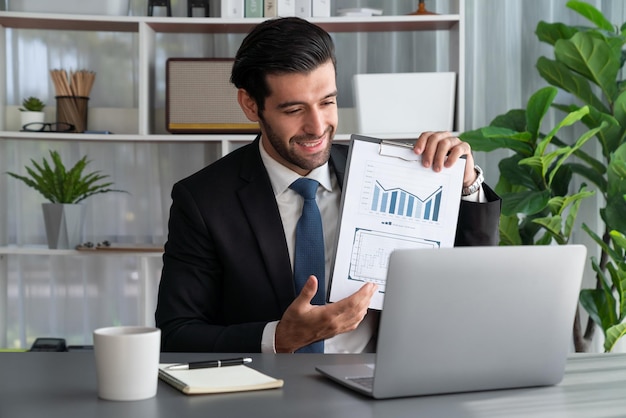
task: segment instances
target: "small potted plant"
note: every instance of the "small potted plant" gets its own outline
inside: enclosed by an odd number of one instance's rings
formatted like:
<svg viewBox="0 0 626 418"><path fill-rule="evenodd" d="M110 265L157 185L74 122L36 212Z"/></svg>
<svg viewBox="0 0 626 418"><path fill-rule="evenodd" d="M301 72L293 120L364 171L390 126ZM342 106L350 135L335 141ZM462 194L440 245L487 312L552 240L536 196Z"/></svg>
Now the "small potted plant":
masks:
<svg viewBox="0 0 626 418"><path fill-rule="evenodd" d="M96 171L88 173L83 172L90 161L84 155L69 171L65 167L58 152L50 150L51 163L45 158L39 163L31 159L32 167L26 167L28 177L11 172L6 172L9 176L20 180L43 195L50 202L42 204L49 248L67 248L72 249L81 243L82 227L84 215L84 207L80 202L89 197L96 194L111 192L126 192L111 188L112 182L103 182L108 176Z"/></svg>
<svg viewBox="0 0 626 418"><path fill-rule="evenodd" d="M44 102L38 98L33 96L31 96L26 98L22 100L22 105L19 109L21 113L21 128L30 123L37 122L44 122L45 118L45 115L43 110L46 106Z"/></svg>

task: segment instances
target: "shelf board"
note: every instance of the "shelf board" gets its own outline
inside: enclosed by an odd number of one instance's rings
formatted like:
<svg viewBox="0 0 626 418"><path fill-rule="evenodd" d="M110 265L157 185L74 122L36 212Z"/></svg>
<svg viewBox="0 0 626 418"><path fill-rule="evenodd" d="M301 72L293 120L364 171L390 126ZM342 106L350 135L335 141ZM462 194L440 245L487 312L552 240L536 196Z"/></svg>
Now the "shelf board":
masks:
<svg viewBox="0 0 626 418"><path fill-rule="evenodd" d="M138 32L141 24L145 24L156 32L161 33L247 33L256 25L266 19L262 18L229 19L225 18L206 18L126 16L79 15L31 13L21 12L0 12L0 25L6 28L25 29L104 31L105 32ZM309 18L308 20L322 27L329 32L381 32L433 30L447 30L460 22L460 16L456 14L450 15L435 15L415 16L411 15L393 16L349 17Z"/></svg>
<svg viewBox="0 0 626 418"><path fill-rule="evenodd" d="M114 32L139 32L139 21L136 17L122 16L104 16L53 14L49 14L18 12L0 12L0 25L7 28L22 29L55 30L78 30L91 31Z"/></svg>
<svg viewBox="0 0 626 418"><path fill-rule="evenodd" d="M111 250L103 251L95 250L91 251L68 249L50 249L45 246L34 246L8 246L0 247L0 255L35 255L58 256L64 256L73 255L77 256L90 255L122 255L148 257L161 257L164 252L160 249L156 249L153 251L140 250L142 251L132 251L127 249L122 251L117 251Z"/></svg>
<svg viewBox="0 0 626 418"><path fill-rule="evenodd" d="M127 134L78 134L56 133L33 133L9 131L0 131L0 140L23 140L46 141L66 141L71 142L75 141L94 142L155 142L159 143L188 142L219 143L228 142L232 143L241 142L249 143L255 139L256 134L155 134L149 135ZM414 141L418 135L417 133L409 133L403 134L394 133L390 134L372 134L364 136L371 136L382 139L401 140L407 140ZM345 142L350 140L351 134L347 133L335 134L335 141Z"/></svg>

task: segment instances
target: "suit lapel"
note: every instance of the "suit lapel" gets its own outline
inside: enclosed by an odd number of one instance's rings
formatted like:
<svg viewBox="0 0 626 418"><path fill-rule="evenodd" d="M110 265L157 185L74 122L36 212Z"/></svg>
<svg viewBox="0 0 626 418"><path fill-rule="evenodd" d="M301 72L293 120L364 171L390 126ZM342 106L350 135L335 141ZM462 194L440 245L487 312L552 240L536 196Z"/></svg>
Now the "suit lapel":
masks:
<svg viewBox="0 0 626 418"><path fill-rule="evenodd" d="M280 305L281 311L285 310L295 297L295 293L289 255L284 235L282 223L269 178L261 159L258 147L259 138L257 138L249 148L244 158L241 171L241 177L245 184L238 193L242 206L252 230L256 237L258 247L264 261L267 274Z"/></svg>

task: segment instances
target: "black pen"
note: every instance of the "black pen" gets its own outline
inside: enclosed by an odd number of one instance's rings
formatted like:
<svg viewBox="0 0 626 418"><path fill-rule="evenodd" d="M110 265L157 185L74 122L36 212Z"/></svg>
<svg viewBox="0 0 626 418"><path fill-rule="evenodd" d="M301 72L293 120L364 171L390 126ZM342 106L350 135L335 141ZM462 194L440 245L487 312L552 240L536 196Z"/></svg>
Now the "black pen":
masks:
<svg viewBox="0 0 626 418"><path fill-rule="evenodd" d="M187 370L203 368L210 368L230 366L247 364L252 362L252 358L234 358L230 359L214 360L207 361L184 363L172 365L167 367L168 370Z"/></svg>

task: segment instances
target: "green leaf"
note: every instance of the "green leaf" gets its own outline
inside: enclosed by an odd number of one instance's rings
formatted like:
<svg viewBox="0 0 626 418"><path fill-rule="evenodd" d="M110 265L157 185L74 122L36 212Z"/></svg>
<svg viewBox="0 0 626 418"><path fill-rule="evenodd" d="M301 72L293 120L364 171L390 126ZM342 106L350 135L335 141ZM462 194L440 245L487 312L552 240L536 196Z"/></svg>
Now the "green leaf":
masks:
<svg viewBox="0 0 626 418"><path fill-rule="evenodd" d="M593 23L599 28L610 32L615 30L613 24L605 18L603 14L597 9L593 6L587 2L581 1L572 0L567 3L566 6L571 9L577 12L581 15L589 20Z"/></svg>
<svg viewBox="0 0 626 418"><path fill-rule="evenodd" d="M513 131L518 132L526 132L526 109L513 109L504 114L500 115L493 119L489 126L496 127L507 128Z"/></svg>
<svg viewBox="0 0 626 418"><path fill-rule="evenodd" d="M521 245L522 241L519 233L518 222L518 217L515 215L511 216L501 216L500 219L499 225L500 241L499 245Z"/></svg>
<svg viewBox="0 0 626 418"><path fill-rule="evenodd" d="M605 322L607 317L606 313L607 311L607 304L603 290L597 289L581 289L579 296L579 301L592 320L602 329L604 334L606 329L612 325Z"/></svg>
<svg viewBox="0 0 626 418"><path fill-rule="evenodd" d="M557 94L557 89L553 87L546 87L539 90L531 96L527 103L526 116L526 122L527 130L534 138L538 138L540 135L540 129L542 121Z"/></svg>
<svg viewBox="0 0 626 418"><path fill-rule="evenodd" d="M554 61L544 57L540 57L537 62L536 66L541 77L545 79L549 84L562 89L574 95L584 102L604 113L610 114L610 111L601 100L593 92L589 81L580 75L573 72L564 64L558 61Z"/></svg>
<svg viewBox="0 0 626 418"><path fill-rule="evenodd" d="M502 214L509 216L519 214L525 214L530 215L538 213L547 207L550 196L550 192L546 190L544 191L532 191L506 194L501 196L502 200Z"/></svg>
<svg viewBox="0 0 626 418"><path fill-rule="evenodd" d="M618 255L617 252L613 258L614 262L623 262L624 260L622 253L626 248L626 236L622 233L618 231L614 230L609 232L611 238L614 243L614 247L618 248L622 250Z"/></svg>
<svg viewBox="0 0 626 418"><path fill-rule="evenodd" d="M615 325L607 329L605 336L604 348L607 353L612 351L615 345L620 338L626 334L626 324L622 323L621 324Z"/></svg>
<svg viewBox="0 0 626 418"><path fill-rule="evenodd" d="M615 100L613 107L614 115L617 125L617 121L621 121L622 124L626 125L626 89L619 94Z"/></svg>
<svg viewBox="0 0 626 418"><path fill-rule="evenodd" d="M535 33L540 41L553 45L560 39L568 39L579 31L577 29L559 22L551 23L547 23L544 21L540 21L536 28Z"/></svg>
<svg viewBox="0 0 626 418"><path fill-rule="evenodd" d="M589 106L584 106L579 109L571 112L566 115L546 136L538 145L536 150L535 155L543 155L545 152L545 150L551 141L558 131L564 127L570 126L579 121L586 115L589 113Z"/></svg>
<svg viewBox="0 0 626 418"><path fill-rule="evenodd" d="M578 139L573 147L566 147L560 149L566 151L561 154L555 152L550 154L558 156L558 160L552 168L550 173L548 177L548 185L552 186L551 185L554 177L557 172L560 168L571 155L577 150L583 146L586 142L597 134L605 125L601 125L601 126L583 133Z"/></svg>
<svg viewBox="0 0 626 418"><path fill-rule="evenodd" d="M558 40L555 45L555 53L556 59L564 64L569 68L599 86L610 103L612 103L615 98L617 87L615 80L620 69L621 47L619 44L617 50L612 50L610 44L605 41L586 32L578 32L570 40Z"/></svg>
<svg viewBox="0 0 626 418"><path fill-rule="evenodd" d="M514 155L507 158L503 158L498 165L501 177L506 179L510 185L518 185L531 190L543 189L543 179L530 168L519 164L523 157L519 155Z"/></svg>
<svg viewBox="0 0 626 418"><path fill-rule="evenodd" d="M564 233L565 236L569 239L573 230L573 227L579 211L580 206L583 200L592 196L595 194L595 191L587 191L583 185L578 193L574 195L567 197L560 212L562 215L566 208L569 207L566 218Z"/></svg>
<svg viewBox="0 0 626 418"><path fill-rule="evenodd" d="M562 226L562 219L560 215L555 215L536 219L532 221L542 226L551 237L560 245L566 244L566 240L564 239L564 235L561 230Z"/></svg>
<svg viewBox="0 0 626 418"><path fill-rule="evenodd" d="M534 148L530 145L531 137L529 133L520 133L509 129L489 126L472 131L468 131L461 134L460 138L464 141L468 142L474 151L483 151L487 152L502 148L514 150L525 155L531 155Z"/></svg>
<svg viewBox="0 0 626 418"><path fill-rule="evenodd" d="M626 313L626 298L624 293L626 286L626 271L612 263L607 263L607 269L609 272L614 291L619 301L618 321L622 322Z"/></svg>

